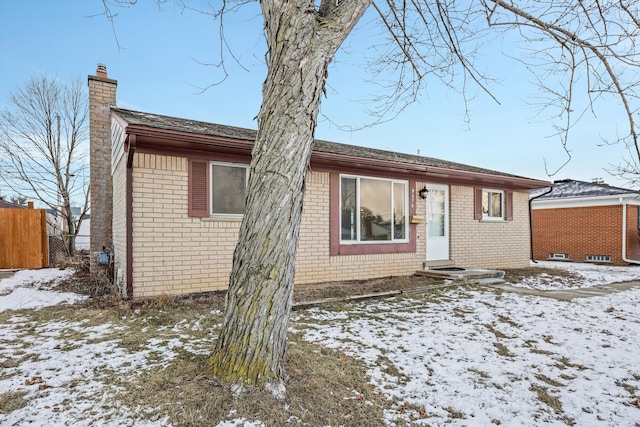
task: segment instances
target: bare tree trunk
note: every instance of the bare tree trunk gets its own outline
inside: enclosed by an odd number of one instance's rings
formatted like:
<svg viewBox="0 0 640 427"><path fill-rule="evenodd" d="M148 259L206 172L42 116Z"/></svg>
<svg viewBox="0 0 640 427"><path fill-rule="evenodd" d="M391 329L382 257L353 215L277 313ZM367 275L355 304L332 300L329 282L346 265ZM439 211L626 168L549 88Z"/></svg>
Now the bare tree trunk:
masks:
<svg viewBox="0 0 640 427"><path fill-rule="evenodd" d="M66 212L64 218L66 222L67 228L67 232L64 237L66 241L68 256L73 257L76 251L76 240L77 234L76 223L73 218L72 206L71 206L70 202L65 202L65 210Z"/></svg>
<svg viewBox="0 0 640 427"><path fill-rule="evenodd" d="M339 46L367 7L368 1L355 2L340 9L334 3L328 7L335 16L331 20L314 11L312 2L277 2L262 2L269 53L267 78L263 87L263 101L259 115L259 130L253 151L246 209L234 256L223 326L211 361L212 373L226 382L270 385L277 395L284 396L284 362L286 354L286 336L292 300L295 267L306 175L312 150L315 128L328 65Z"/></svg>

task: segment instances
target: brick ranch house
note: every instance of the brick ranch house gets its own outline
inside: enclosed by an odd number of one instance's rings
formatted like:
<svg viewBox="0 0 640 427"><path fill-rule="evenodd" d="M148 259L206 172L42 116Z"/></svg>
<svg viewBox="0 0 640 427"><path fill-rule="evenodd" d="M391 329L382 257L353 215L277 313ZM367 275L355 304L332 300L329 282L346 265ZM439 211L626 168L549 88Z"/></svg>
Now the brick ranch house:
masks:
<svg viewBox="0 0 640 427"><path fill-rule="evenodd" d="M582 262L610 263L617 265L640 264L640 243L638 210L640 206L640 192L611 186L598 182L591 183L573 180L556 181L551 192L540 190L532 191L532 237L534 258L541 260L560 260Z"/></svg>
<svg viewBox="0 0 640 427"><path fill-rule="evenodd" d="M295 279L298 284L413 274L425 266L443 263L466 267L502 268L527 266L530 258L529 190L552 185L546 182L436 159L316 140L307 177ZM99 69L96 76L89 76L91 115L91 155L100 168L91 168L93 211L106 212L111 219L99 225L92 217L92 252L104 247L113 248L116 280L123 292L130 297L210 291L226 289L244 206L244 195L249 162L256 132L252 130L115 108L115 80L107 78L105 69Z"/></svg>

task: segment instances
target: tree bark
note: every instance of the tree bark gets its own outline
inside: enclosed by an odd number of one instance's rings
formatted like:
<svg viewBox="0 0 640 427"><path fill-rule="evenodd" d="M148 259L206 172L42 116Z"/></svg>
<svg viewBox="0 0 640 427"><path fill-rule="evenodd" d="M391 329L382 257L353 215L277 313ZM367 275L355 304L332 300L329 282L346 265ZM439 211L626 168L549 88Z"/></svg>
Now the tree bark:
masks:
<svg viewBox="0 0 640 427"><path fill-rule="evenodd" d="M284 396L284 364L286 353L286 337L292 301L295 267L306 175L313 145L316 122L329 64L338 48L369 5L369 0L346 2L326 1L316 12L313 1L262 0L262 6L268 50L268 74L263 87L263 101L258 117L258 134L252 154L246 209L234 255L223 325L211 361L212 374L225 382L269 386L275 395Z"/></svg>

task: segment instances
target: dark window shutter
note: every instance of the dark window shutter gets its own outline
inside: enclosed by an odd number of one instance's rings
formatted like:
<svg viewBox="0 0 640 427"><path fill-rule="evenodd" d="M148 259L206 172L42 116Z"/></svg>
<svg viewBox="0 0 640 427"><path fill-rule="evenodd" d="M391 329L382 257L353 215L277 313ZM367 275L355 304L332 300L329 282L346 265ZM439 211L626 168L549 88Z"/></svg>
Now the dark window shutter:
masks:
<svg viewBox="0 0 640 427"><path fill-rule="evenodd" d="M474 219L477 220L481 220L482 218L482 188L474 188Z"/></svg>
<svg viewBox="0 0 640 427"><path fill-rule="evenodd" d="M505 191L505 218L508 222L513 220L513 192L509 191Z"/></svg>
<svg viewBox="0 0 640 427"><path fill-rule="evenodd" d="M204 217L209 216L209 164L205 161L190 160L189 165L188 206L188 215L191 217Z"/></svg>

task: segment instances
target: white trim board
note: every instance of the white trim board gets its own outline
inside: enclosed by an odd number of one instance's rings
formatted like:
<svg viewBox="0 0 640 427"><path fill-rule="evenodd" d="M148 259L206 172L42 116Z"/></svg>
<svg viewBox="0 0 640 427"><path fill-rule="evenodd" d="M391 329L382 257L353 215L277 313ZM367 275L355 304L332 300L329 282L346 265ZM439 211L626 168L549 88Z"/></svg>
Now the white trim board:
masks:
<svg viewBox="0 0 640 427"><path fill-rule="evenodd" d="M531 203L532 210L543 209L570 208L583 207L610 206L620 205L624 204L640 206L640 196L618 196L580 197L550 199L540 200L542 199L533 200Z"/></svg>

